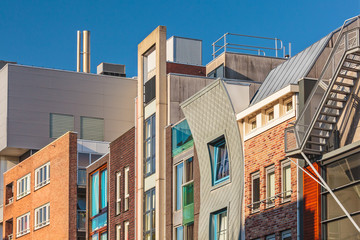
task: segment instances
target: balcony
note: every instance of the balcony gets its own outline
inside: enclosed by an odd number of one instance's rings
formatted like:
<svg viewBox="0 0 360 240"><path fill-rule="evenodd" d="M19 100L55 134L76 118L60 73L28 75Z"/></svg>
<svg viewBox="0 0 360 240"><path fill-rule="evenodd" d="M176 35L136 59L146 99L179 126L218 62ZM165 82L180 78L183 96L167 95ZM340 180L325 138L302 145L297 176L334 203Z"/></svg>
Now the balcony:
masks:
<svg viewBox="0 0 360 240"><path fill-rule="evenodd" d="M193 222L194 220L194 188L193 183L192 181L184 185L183 186L183 224L186 225Z"/></svg>
<svg viewBox="0 0 360 240"><path fill-rule="evenodd" d="M78 210L77 213L77 229L80 230L85 230L86 228L86 211L84 210Z"/></svg>

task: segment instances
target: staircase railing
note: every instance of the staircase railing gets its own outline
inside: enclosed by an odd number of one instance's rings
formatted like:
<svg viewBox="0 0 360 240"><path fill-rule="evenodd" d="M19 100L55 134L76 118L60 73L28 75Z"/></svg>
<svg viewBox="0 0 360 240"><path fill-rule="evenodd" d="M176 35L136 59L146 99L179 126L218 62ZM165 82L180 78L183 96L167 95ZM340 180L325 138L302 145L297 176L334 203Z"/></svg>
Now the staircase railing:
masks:
<svg viewBox="0 0 360 240"><path fill-rule="evenodd" d="M324 101L332 86L336 78L341 66L339 65L343 60L347 51L359 46L359 28L356 28L343 32L348 23L359 17L358 15L356 17L346 20L340 30L334 46L326 62L318 80L307 100L303 109L296 121L294 125L285 130L285 151L288 152L299 149L303 150L306 142L310 134L310 132L317 120L324 103ZM297 144L293 144L295 140Z"/></svg>

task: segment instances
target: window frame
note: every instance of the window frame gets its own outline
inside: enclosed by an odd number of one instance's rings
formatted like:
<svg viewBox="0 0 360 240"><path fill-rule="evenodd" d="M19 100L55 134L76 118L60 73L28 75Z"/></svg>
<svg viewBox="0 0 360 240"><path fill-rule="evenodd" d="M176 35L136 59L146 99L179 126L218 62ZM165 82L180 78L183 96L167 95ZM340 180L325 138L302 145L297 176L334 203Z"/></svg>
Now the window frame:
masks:
<svg viewBox="0 0 360 240"><path fill-rule="evenodd" d="M121 240L121 224L116 224L115 228L116 230L116 240Z"/></svg>
<svg viewBox="0 0 360 240"><path fill-rule="evenodd" d="M284 98L283 104L284 108L284 112L287 113L291 112L294 108L294 106L293 97L291 97L293 96L289 97L285 99ZM291 109L288 110L287 107L290 102L291 102Z"/></svg>
<svg viewBox="0 0 360 240"><path fill-rule="evenodd" d="M290 160L286 160L281 162L281 190L283 194L282 195L282 203L291 201L292 189L292 183L291 178L292 174L291 169L291 162ZM286 190L286 183L285 181L287 180L285 170L288 168L290 172L290 180L289 178L290 184L290 189L288 190ZM288 195L288 191L290 192Z"/></svg>
<svg viewBox="0 0 360 240"><path fill-rule="evenodd" d="M289 229L281 232L281 240L283 240L288 237L292 238L290 237L292 237L291 230L292 229Z"/></svg>
<svg viewBox="0 0 360 240"><path fill-rule="evenodd" d="M265 110L266 119L266 123L269 123L273 121L274 119L275 121L275 117L274 106L272 106ZM270 119L270 115L272 112L272 119Z"/></svg>
<svg viewBox="0 0 360 240"><path fill-rule="evenodd" d="M228 235L229 223L228 219L228 215L227 208L223 208L225 209L222 209L213 213L211 213L211 217L210 219L211 223L210 225L211 229L210 234L210 239L213 240L218 240L218 238L217 233L221 231L217 229L217 220L220 215L224 213L226 213L226 221L225 228L226 226L225 233L225 239L227 239Z"/></svg>
<svg viewBox="0 0 360 240"><path fill-rule="evenodd" d="M128 166L124 168L124 211L128 211L129 209L129 202L130 198L129 191L129 166Z"/></svg>
<svg viewBox="0 0 360 240"><path fill-rule="evenodd" d="M182 201L183 197L182 194L182 187L184 183L184 160L180 161L175 165L174 166L174 204L174 211L181 211L182 209ZM178 168L181 164L182 166L182 170L181 168L182 176L182 180L180 185L178 187ZM180 198L179 200L178 198L178 189L180 189ZM180 204L180 208L178 208L178 204L179 204ZM179 203L178 203L178 199L179 201Z"/></svg>
<svg viewBox="0 0 360 240"><path fill-rule="evenodd" d="M252 117L251 118L250 117L248 121L249 127L248 133L249 132L255 131L258 127L257 122L257 115L256 115Z"/></svg>
<svg viewBox="0 0 360 240"><path fill-rule="evenodd" d="M265 172L266 174L266 208L270 208L274 206L275 206L276 187L276 184L275 165L270 165L272 166L267 167ZM274 174L274 194L275 195L271 196L268 194L270 194L269 187L271 187L269 184L269 176L270 174Z"/></svg>
<svg viewBox="0 0 360 240"><path fill-rule="evenodd" d="M115 200L116 204L116 215L119 215L121 212L121 171L117 171L119 172L116 172L116 202Z"/></svg>
<svg viewBox="0 0 360 240"><path fill-rule="evenodd" d="M37 190L45 186L50 183L50 161L46 163L35 169L35 177L34 190ZM45 168L46 170L46 179L39 183L37 183L38 181L38 173L41 174L41 171Z"/></svg>
<svg viewBox="0 0 360 240"><path fill-rule="evenodd" d="M19 200L24 197L30 194L31 192L31 173L28 173L28 174L24 176L17 180L17 200ZM20 189L19 185L20 185L22 180L26 179L26 178L28 179L26 183L26 185L28 189L25 191L20 193L19 191Z"/></svg>
<svg viewBox="0 0 360 240"><path fill-rule="evenodd" d="M260 175L260 171L257 171L251 174L251 212L254 213L258 212L260 211L261 197L261 192ZM259 179L259 202L258 200L259 207L255 209L254 206L256 204L258 204L252 200L254 200L254 181L255 179Z"/></svg>
<svg viewBox="0 0 360 240"><path fill-rule="evenodd" d="M274 234L269 234L271 235L267 235L265 238L266 240L270 240L274 239L275 240L276 239L276 235Z"/></svg>
<svg viewBox="0 0 360 240"><path fill-rule="evenodd" d="M230 180L230 155L228 149L228 145L226 140L225 133L214 140L210 142L207 144L211 163L212 178L211 176L212 182L212 186L215 186L219 184L227 181ZM219 160L218 156L217 151L218 153L220 147L224 146L224 144L227 153L228 175L225 176L221 178L217 179L216 174L217 176L217 170L218 160L221 162L221 158Z"/></svg>
<svg viewBox="0 0 360 240"><path fill-rule="evenodd" d="M150 234L150 239L152 235L152 234L156 235L156 223L153 223L154 218L156 214L156 194L155 188L151 188L153 189L150 189L144 193L144 206L143 219L144 223L143 228L143 236L145 239L145 235ZM151 215L149 216L150 222L150 230L146 231L145 230L145 223L146 215L149 214ZM150 209L148 210L146 210L146 198L149 194L150 196ZM154 228L151 227L154 225Z"/></svg>
<svg viewBox="0 0 360 240"><path fill-rule="evenodd" d="M128 240L129 238L129 221L124 221L123 225L124 223L124 240Z"/></svg>
<svg viewBox="0 0 360 240"><path fill-rule="evenodd" d="M50 224L50 202L36 208L34 211L34 230L37 230L42 228ZM45 220L41 222L37 223L38 218L38 214L37 213L43 208L47 209L46 210Z"/></svg>
<svg viewBox="0 0 360 240"><path fill-rule="evenodd" d="M16 218L16 238L18 238L27 234L30 233L30 211ZM27 218L27 222L28 228L26 229L20 230L19 222L20 221L18 220L23 221L21 220L23 217L26 217Z"/></svg>
<svg viewBox="0 0 360 240"><path fill-rule="evenodd" d="M155 173L156 169L156 165L155 161L156 157L156 114L153 114L144 121L144 173L145 177L147 177ZM150 144L150 155L149 157L145 156L147 155L147 145L148 141ZM147 134L147 125L149 122L150 130L150 134L149 136L145 135ZM147 166L148 162L150 167L150 170L147 174Z"/></svg>

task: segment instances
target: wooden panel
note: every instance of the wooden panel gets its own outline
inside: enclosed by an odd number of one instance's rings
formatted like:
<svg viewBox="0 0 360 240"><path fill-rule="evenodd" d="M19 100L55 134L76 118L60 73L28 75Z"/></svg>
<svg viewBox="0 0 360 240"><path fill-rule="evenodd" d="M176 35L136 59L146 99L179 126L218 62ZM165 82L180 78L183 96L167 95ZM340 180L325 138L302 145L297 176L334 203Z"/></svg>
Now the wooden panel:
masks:
<svg viewBox="0 0 360 240"><path fill-rule="evenodd" d="M321 210L320 206L321 202L320 193L320 185L316 182L309 176L305 173L303 178L304 208L304 217L303 221L304 225L304 239L309 239L320 240L321 233L320 229L320 225L321 217L320 219ZM315 177L316 177L314 173L309 166L305 169L310 173ZM314 163L314 166L317 171L319 171L319 165L316 163Z"/></svg>

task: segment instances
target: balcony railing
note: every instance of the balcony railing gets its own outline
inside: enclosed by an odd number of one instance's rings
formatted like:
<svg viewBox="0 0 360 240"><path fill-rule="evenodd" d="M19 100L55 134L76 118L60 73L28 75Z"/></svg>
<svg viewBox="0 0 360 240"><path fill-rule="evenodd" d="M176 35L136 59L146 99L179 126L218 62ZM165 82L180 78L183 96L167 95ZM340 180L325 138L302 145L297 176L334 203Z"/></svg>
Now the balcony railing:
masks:
<svg viewBox="0 0 360 240"><path fill-rule="evenodd" d="M7 199L7 201L6 206L12 204L13 203L13 199L15 198L11 197Z"/></svg>

